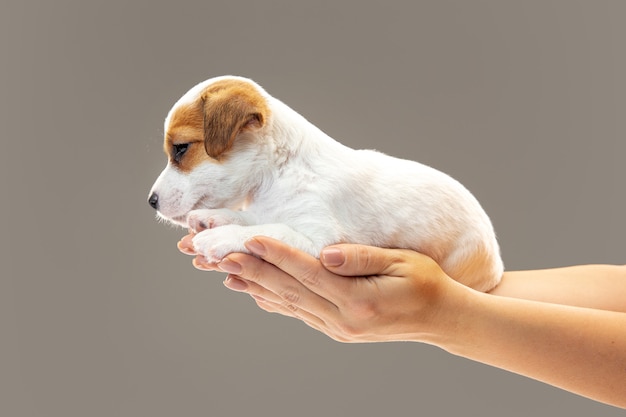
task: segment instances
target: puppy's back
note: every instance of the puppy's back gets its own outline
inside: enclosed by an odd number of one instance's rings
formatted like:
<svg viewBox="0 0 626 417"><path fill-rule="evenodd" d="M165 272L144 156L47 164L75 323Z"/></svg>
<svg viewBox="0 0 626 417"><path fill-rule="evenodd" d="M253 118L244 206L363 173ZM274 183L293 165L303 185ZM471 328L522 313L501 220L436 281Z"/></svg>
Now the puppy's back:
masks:
<svg viewBox="0 0 626 417"><path fill-rule="evenodd" d="M354 152L349 164L340 169L341 175L335 177L335 204L341 208L335 212L342 217L337 221L342 229L343 241L384 247L412 249L430 256L441 265L445 272L458 281L481 291L489 290L499 282L503 272L503 265L494 230L490 220L478 201L465 186L445 173L417 162L395 158L375 151L359 150Z"/></svg>

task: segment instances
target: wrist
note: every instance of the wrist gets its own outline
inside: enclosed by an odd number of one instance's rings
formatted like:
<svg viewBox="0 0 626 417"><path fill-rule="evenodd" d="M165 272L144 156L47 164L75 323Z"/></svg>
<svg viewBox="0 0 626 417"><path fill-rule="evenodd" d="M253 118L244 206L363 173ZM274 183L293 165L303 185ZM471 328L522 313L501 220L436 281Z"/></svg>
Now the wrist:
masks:
<svg viewBox="0 0 626 417"><path fill-rule="evenodd" d="M474 340L474 335L473 328L477 321L484 320L484 315L487 309L485 297L489 297L489 295L461 285L457 294L449 298L443 313L439 319L436 346L454 355L465 356L465 352L480 344L481 340Z"/></svg>
<svg viewBox="0 0 626 417"><path fill-rule="evenodd" d="M433 345L452 353L462 348L468 341L464 339L467 326L473 311L479 307L481 298L484 294L450 279L450 285L444 287L429 310L430 318L425 320L423 311L418 313L414 322L423 324L420 331L415 333L412 340Z"/></svg>

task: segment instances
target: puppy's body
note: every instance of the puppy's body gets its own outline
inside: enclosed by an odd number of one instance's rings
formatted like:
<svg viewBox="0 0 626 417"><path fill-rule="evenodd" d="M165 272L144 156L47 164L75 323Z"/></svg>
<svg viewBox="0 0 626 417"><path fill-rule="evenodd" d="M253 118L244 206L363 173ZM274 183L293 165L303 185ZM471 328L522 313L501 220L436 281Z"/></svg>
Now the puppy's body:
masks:
<svg viewBox="0 0 626 417"><path fill-rule="evenodd" d="M217 261L232 252L246 252L243 242L257 234L274 237L318 257L323 246L342 242L359 243L384 247L413 249L434 258L451 277L478 290L489 290L498 283L503 271L498 245L489 218L469 191L446 174L416 162L394 158L375 151L351 149L335 141L283 103L267 94L261 87L249 80L237 77L219 77L204 82L193 88L175 104L165 121L165 149L171 160L152 188L150 202L162 217L175 223L201 231L194 237L194 247L210 260Z"/></svg>

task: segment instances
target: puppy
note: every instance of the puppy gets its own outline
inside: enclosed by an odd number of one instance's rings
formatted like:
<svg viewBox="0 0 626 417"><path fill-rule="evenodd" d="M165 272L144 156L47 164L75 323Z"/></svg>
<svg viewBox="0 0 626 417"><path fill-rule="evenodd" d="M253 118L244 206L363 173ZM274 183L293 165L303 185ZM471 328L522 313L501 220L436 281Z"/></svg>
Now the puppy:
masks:
<svg viewBox="0 0 626 417"><path fill-rule="evenodd" d="M210 79L195 86L177 101L166 117L164 149L169 161L151 189L148 201L162 219L195 230L194 247L210 261L217 262L231 252L247 252L243 243L252 236L263 235L278 239L317 257L324 246L342 242L357 243L383 247L412 249L432 257L450 277L477 290L486 291L496 286L504 271L492 223L479 203L467 189L448 175L416 162L394 158L372 150L355 150L338 143L285 104L270 95L255 82L241 77L225 76Z"/></svg>

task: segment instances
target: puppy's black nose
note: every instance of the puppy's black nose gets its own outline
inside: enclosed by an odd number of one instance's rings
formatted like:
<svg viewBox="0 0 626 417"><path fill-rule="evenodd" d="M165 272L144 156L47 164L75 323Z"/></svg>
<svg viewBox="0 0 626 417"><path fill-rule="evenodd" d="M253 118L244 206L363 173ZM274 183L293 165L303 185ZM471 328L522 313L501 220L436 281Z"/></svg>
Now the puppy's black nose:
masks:
<svg viewBox="0 0 626 417"><path fill-rule="evenodd" d="M152 193L149 198L148 200L148 204L153 208L156 210L157 208L158 210L158 196L156 193Z"/></svg>

